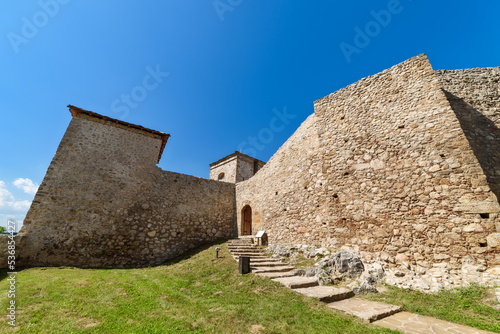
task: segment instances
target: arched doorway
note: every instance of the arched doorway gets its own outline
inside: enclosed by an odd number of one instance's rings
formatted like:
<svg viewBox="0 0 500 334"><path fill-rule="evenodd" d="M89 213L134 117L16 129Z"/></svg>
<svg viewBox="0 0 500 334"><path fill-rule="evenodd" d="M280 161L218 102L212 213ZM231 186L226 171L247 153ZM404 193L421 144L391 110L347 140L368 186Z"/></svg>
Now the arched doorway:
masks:
<svg viewBox="0 0 500 334"><path fill-rule="evenodd" d="M252 233L252 211L251 206L247 205L243 208L242 213L242 235L251 235Z"/></svg>

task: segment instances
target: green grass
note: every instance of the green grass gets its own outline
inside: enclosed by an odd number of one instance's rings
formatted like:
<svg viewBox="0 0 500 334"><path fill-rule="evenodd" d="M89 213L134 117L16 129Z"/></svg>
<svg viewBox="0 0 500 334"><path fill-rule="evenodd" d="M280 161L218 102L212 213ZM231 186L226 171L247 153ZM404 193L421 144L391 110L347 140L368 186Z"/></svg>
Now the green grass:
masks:
<svg viewBox="0 0 500 334"><path fill-rule="evenodd" d="M298 294L273 281L253 275L238 275L237 264L229 254L225 244L214 244L157 267L132 269L31 268L19 272L17 277L16 294L18 327L13 328L7 324L7 317L0 317L0 332L39 333L395 333L386 329L364 324L356 318L332 311L324 304ZM5 270L0 277L0 291L8 291ZM6 293L0 293L0 308L6 310L8 301ZM214 259L216 246L222 246L222 258Z"/></svg>
<svg viewBox="0 0 500 334"><path fill-rule="evenodd" d="M437 294L427 294L416 291L409 291L389 286L386 292L364 296L364 298L402 306L404 311L410 312L433 317L481 329L500 333L500 312L492 308L493 303L492 298L493 289L480 286L476 284L473 284L468 287L451 290L444 290Z"/></svg>

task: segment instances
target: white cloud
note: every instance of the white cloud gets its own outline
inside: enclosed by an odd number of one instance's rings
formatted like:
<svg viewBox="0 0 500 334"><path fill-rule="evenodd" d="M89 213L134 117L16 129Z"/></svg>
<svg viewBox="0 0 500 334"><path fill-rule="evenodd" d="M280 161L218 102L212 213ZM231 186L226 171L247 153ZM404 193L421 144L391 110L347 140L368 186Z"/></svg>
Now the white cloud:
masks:
<svg viewBox="0 0 500 334"><path fill-rule="evenodd" d="M27 178L17 178L13 183L17 188L22 189L25 193L33 195L37 192L39 185L35 184L31 179Z"/></svg>
<svg viewBox="0 0 500 334"><path fill-rule="evenodd" d="M0 181L0 207L6 205L7 202L14 199L14 198L10 192L6 189L6 186L4 181Z"/></svg>
<svg viewBox="0 0 500 334"><path fill-rule="evenodd" d="M13 210L18 211L28 210L30 208L31 202L32 201L24 200L22 201L16 201L9 203L10 206Z"/></svg>
<svg viewBox="0 0 500 334"><path fill-rule="evenodd" d="M32 202L28 200L16 200L10 191L6 187L5 182L0 180L0 207L3 211L7 211L9 213L24 211L28 210ZM29 190L23 189L24 192L32 191L30 183L37 188L37 186L31 180L27 179L18 179L13 183L17 186L15 183L24 184ZM16 182L20 180L20 182Z"/></svg>

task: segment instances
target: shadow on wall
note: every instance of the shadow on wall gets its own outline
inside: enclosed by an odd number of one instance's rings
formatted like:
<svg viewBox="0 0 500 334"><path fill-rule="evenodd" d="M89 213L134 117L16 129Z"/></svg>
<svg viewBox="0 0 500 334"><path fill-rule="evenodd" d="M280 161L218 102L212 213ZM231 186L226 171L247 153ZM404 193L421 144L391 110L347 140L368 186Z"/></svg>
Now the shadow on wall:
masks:
<svg viewBox="0 0 500 334"><path fill-rule="evenodd" d="M500 200L500 130L492 121L461 98L443 89L444 92L452 108L458 119L467 139L471 146L474 153L483 169L490 187L495 195L497 196L497 200Z"/></svg>

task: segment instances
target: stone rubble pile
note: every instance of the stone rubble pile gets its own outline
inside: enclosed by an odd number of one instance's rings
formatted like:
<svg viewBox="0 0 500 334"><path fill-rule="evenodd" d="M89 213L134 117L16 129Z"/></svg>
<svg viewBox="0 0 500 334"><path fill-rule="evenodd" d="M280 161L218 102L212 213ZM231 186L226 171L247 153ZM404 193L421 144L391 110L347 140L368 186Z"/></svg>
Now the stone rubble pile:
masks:
<svg viewBox="0 0 500 334"><path fill-rule="evenodd" d="M500 266L487 268L484 260L466 256L461 264L445 262L435 263L430 263L423 261L413 261L405 255L399 254L394 257L387 256L383 253L377 254L348 249L342 249L332 255L329 250L324 247L318 247L307 245L270 245L265 251L274 258L278 258L283 261L289 259L292 266L299 255L320 260L314 264L315 268L301 269L295 269L294 274L307 277L316 277L320 285L337 284L343 282L357 294L368 292L377 292L376 286L381 282L404 289L418 290L424 292L435 293L445 289L468 286L472 283L488 286L500 286Z"/></svg>
<svg viewBox="0 0 500 334"><path fill-rule="evenodd" d="M268 247L265 251L269 254L274 258L280 258L283 260L289 257L291 264L294 264L296 258L299 254L307 258L317 258L329 255L330 251L324 247L317 247L309 245L295 244L291 245L277 244L273 244Z"/></svg>
<svg viewBox="0 0 500 334"><path fill-rule="evenodd" d="M465 256L460 263L445 262L431 263L424 261L413 261L405 255L399 254L394 257L387 257L383 253L379 255L366 252L359 252L360 256L363 260L366 267L370 268L374 266L382 267L385 273L384 281L389 285L396 286L405 289L409 289L432 293L436 293L443 289L448 289L468 286L472 283L475 283L486 286L500 286L500 266L487 267L485 260L471 256Z"/></svg>

